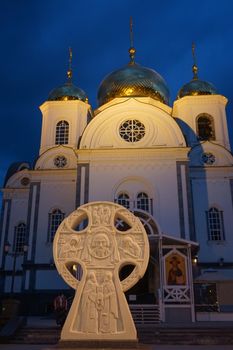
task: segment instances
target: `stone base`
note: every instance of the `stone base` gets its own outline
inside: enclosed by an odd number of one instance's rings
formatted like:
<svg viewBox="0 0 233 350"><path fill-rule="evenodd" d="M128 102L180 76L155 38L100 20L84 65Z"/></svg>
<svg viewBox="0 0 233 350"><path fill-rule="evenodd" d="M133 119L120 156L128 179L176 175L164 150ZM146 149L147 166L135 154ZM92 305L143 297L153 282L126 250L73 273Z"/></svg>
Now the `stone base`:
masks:
<svg viewBox="0 0 233 350"><path fill-rule="evenodd" d="M131 340L128 341L126 340L113 341L113 340L109 341L103 340L97 341L99 340L75 341L71 341L60 341L59 342L56 346L56 348L71 349L75 349L73 348L79 349L83 348L84 349L108 349L106 348L113 349L135 349L139 348L139 345L138 340L133 341Z"/></svg>

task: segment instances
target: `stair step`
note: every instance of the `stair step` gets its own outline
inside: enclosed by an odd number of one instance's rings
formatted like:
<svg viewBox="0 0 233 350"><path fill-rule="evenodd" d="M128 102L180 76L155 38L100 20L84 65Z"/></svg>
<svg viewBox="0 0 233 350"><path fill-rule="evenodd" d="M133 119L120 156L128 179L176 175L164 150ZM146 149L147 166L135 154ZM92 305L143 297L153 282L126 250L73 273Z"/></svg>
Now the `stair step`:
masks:
<svg viewBox="0 0 233 350"><path fill-rule="evenodd" d="M190 327L186 328L178 327L171 327L164 325L161 326L149 324L144 326L136 324L138 333L139 342L146 344L188 345L193 345L197 344L202 345L216 345L233 344L233 326L226 326L225 328L209 327ZM17 344L56 344L60 337L61 328L55 327L51 328L35 327L28 327L26 326L19 331L11 340L12 343Z"/></svg>

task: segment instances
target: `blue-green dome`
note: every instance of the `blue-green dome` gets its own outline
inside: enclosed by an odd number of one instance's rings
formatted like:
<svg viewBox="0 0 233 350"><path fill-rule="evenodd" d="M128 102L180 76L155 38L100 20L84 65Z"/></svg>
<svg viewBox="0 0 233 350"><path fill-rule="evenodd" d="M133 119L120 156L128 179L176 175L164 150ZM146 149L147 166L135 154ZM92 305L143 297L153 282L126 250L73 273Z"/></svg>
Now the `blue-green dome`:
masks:
<svg viewBox="0 0 233 350"><path fill-rule="evenodd" d="M153 70L139 65L133 62L134 63L130 63L122 68L113 72L106 77L104 79L101 83L98 92L98 104L102 105L117 97L151 97L162 102L162 103L169 104L169 91L167 85L165 81L157 72Z"/></svg>
<svg viewBox="0 0 233 350"><path fill-rule="evenodd" d="M214 86L214 85L208 82L197 79L193 79L188 83L183 86L179 91L178 94L178 99L187 96L191 96L206 95L210 95L219 94Z"/></svg>
<svg viewBox="0 0 233 350"><path fill-rule="evenodd" d="M70 82L68 82L62 86L58 87L54 89L50 92L48 97L48 101L57 101L76 100L80 100L84 102L88 102L88 99L86 93L81 89L77 87Z"/></svg>
<svg viewBox="0 0 233 350"><path fill-rule="evenodd" d="M14 174L18 172L26 169L30 170L30 164L27 162L13 162L9 167L5 176L4 182L4 186L5 186L10 177L14 175Z"/></svg>

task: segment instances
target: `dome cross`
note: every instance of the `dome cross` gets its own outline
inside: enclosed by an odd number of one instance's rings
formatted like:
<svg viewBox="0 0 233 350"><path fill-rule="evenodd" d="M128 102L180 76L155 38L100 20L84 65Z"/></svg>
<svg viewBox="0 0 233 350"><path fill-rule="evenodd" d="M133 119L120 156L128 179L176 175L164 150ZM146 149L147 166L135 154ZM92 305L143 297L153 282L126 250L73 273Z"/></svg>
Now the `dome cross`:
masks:
<svg viewBox="0 0 233 350"><path fill-rule="evenodd" d="M198 74L197 76L198 69L196 59L195 50L196 46L195 48L195 43L192 43L192 48L193 64L192 68L193 74L193 79L196 80L198 79Z"/></svg>
<svg viewBox="0 0 233 350"><path fill-rule="evenodd" d="M72 83L72 74L73 76L72 67L72 49L70 46L69 51L69 65L67 73L67 78L69 83Z"/></svg>
<svg viewBox="0 0 233 350"><path fill-rule="evenodd" d="M135 62L134 57L135 59L135 55L136 49L134 48L133 41L133 24L132 15L130 18L130 45L129 52L130 60L130 64L134 64Z"/></svg>

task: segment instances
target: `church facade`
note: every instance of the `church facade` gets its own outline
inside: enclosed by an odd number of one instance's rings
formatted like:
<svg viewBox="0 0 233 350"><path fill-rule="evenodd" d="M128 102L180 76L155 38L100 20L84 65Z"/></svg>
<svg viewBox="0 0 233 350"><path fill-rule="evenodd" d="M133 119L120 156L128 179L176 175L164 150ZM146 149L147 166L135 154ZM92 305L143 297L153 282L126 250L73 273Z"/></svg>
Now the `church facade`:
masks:
<svg viewBox="0 0 233 350"><path fill-rule="evenodd" d="M10 166L5 179L1 220L0 281L2 295L7 296L13 293L22 299L32 313L46 312L54 297L62 290L67 296L71 291L55 269L52 252L53 238L61 221L82 204L95 201L110 201L123 205L139 217L147 232L150 244L150 262L144 278L126 295L132 306L154 304L160 321L191 321L208 319L233 319L233 233L233 158L231 154L226 117L227 98L218 93L213 85L198 78L196 65L193 66L193 79L181 88L174 103L170 107L168 87L162 77L155 71L141 66L134 61L135 50L130 48L130 63L107 76L100 85L98 93L98 108L93 110L84 91L73 84L71 66L68 71L68 80L64 85L53 90L40 108L43 117L39 155L32 168L28 163L15 163ZM74 265L68 267L70 273L81 279L80 267ZM120 278L124 279L130 271L130 266L121 270ZM124 231L124 222L118 221L115 225ZM75 242L70 242L71 249L75 250Z"/></svg>

